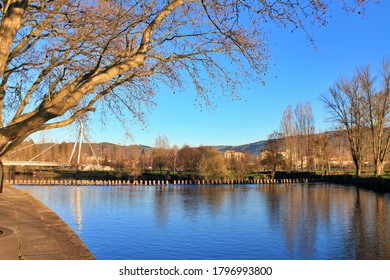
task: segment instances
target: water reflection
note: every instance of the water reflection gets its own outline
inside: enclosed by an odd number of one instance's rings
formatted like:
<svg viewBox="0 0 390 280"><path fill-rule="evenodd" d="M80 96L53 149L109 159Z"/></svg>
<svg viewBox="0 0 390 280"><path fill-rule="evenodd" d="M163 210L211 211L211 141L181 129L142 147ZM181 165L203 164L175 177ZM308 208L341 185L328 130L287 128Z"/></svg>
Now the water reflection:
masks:
<svg viewBox="0 0 390 280"><path fill-rule="evenodd" d="M21 187L40 199L60 215L80 236L99 259L390 259L390 226L389 195L360 190L355 188L326 184L294 184L288 185L204 186L141 186L133 187L121 186L45 187L39 186ZM101 232L107 232L108 227L111 231L101 239Z"/></svg>
<svg viewBox="0 0 390 280"><path fill-rule="evenodd" d="M292 253L302 254L303 258L314 258L319 255L325 250L330 250L329 245L333 244L335 239L339 241L329 254L328 258L337 259L390 259L389 234L390 230L389 215L389 196L348 187L337 187L333 185L322 186L314 185L303 186L298 187L292 186L275 187L270 185L258 189L266 199L266 204L269 210L269 216L270 222L284 227L287 249Z"/></svg>
<svg viewBox="0 0 390 280"><path fill-rule="evenodd" d="M82 230L82 211L81 207L82 197L82 191L79 187L78 189L76 189L76 200L74 212L76 220L77 226L77 231L79 234Z"/></svg>

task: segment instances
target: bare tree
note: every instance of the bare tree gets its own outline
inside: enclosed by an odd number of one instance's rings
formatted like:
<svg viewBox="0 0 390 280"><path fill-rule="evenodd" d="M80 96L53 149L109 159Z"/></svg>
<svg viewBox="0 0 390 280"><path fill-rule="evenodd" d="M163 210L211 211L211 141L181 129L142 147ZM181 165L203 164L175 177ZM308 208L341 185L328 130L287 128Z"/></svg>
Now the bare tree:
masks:
<svg viewBox="0 0 390 280"><path fill-rule="evenodd" d="M178 155L178 160L177 165L178 167L181 171L185 171L190 173L190 175L198 171L198 164L200 156L199 153L199 149L197 148L193 148L187 145L185 145L179 150Z"/></svg>
<svg viewBox="0 0 390 280"><path fill-rule="evenodd" d="M167 136L165 135L161 135L157 137L155 141L155 145L153 145L157 148L164 149L169 149L169 141Z"/></svg>
<svg viewBox="0 0 390 280"><path fill-rule="evenodd" d="M287 170L290 172L295 169L295 165L297 149L297 130L294 113L291 104L284 110L282 118L280 128L280 132L283 138L284 145L286 153L285 157Z"/></svg>
<svg viewBox="0 0 390 280"><path fill-rule="evenodd" d="M331 114L331 119L343 127L346 131L352 156L356 169L356 175L360 175L363 158L367 150L371 151L374 164L374 171L376 176L380 176L383 171L383 164L389 149L390 141L390 133L389 129L390 121L390 59L384 59L381 68L377 75L373 75L369 66L358 69L350 80L345 78L339 80L330 90L330 95L322 98L328 109Z"/></svg>
<svg viewBox="0 0 390 280"><path fill-rule="evenodd" d="M151 151L146 149L142 149L141 152L140 158L139 165L142 171L150 170L152 167L153 163L153 159L151 153Z"/></svg>
<svg viewBox="0 0 390 280"><path fill-rule="evenodd" d="M230 158L225 158L225 162L228 170L230 174L231 178L240 180L245 179L247 175L248 161L249 161L248 154L244 155L246 156L238 157L233 156Z"/></svg>
<svg viewBox="0 0 390 280"><path fill-rule="evenodd" d="M141 154L141 148L137 145L133 145L128 148L128 154L125 160L126 171L130 173L129 174L135 178L139 177L142 173Z"/></svg>
<svg viewBox="0 0 390 280"><path fill-rule="evenodd" d="M364 139L366 131L364 115L363 116L364 104L363 95L360 89L359 80L355 74L351 79L341 78L329 89L329 94L321 97L329 113L329 120L335 124L340 126L345 129L351 153L355 166L355 172L356 176L360 176L361 172L362 164L364 153Z"/></svg>
<svg viewBox="0 0 390 280"><path fill-rule="evenodd" d="M296 106L295 111L295 116L297 133L298 149L298 156L300 163L300 168L302 172L306 166L307 170L310 166L309 163L312 158L312 137L315 131L314 123L314 119L311 106L309 102L307 102L304 104L300 103Z"/></svg>
<svg viewBox="0 0 390 280"><path fill-rule="evenodd" d="M358 70L358 76L365 103L364 110L364 114L369 132L369 139L371 146L372 154L374 162L374 172L376 176L380 176L383 172L383 164L387 154L390 142L390 133L389 129L390 121L390 58L382 61L382 67L380 73L377 75L372 75L369 66Z"/></svg>
<svg viewBox="0 0 390 280"><path fill-rule="evenodd" d="M177 166L179 154L179 150L180 150L178 146L176 145L175 145L171 148L170 153L171 167L174 172L178 171L177 170Z"/></svg>
<svg viewBox="0 0 390 280"><path fill-rule="evenodd" d="M168 1L65 0L1 0L0 16L0 159L23 142L26 137L37 131L62 127L72 123L81 116L98 108L104 114L108 109L126 126L124 119L126 110L142 122L145 109L154 103L154 96L159 83L164 83L173 88L186 88L185 83L190 80L207 105L210 101L209 97L218 86L224 92L236 94L239 82L246 82L244 78L252 78L258 81L267 70L268 52L267 37L269 32L262 28L268 21L284 27L301 28L311 40L310 23L326 24L328 17L327 13L331 0L305 1L292 0L271 2L267 1L250 2L237 0L225 1L206 0L196 1L173 0ZM367 0L343 0L344 8L362 7ZM229 61L234 67L224 67Z"/></svg>
<svg viewBox="0 0 390 280"><path fill-rule="evenodd" d="M271 175L272 179L275 178L275 175L278 168L282 165L284 161L284 157L282 153L282 149L283 143L281 138L282 134L277 131L275 131L269 135L266 143L266 147L264 153L263 152L262 164L266 166L271 171Z"/></svg>
<svg viewBox="0 0 390 280"><path fill-rule="evenodd" d="M166 167L170 160L169 159L170 152L169 149L169 142L167 136L163 135L162 136L158 136L155 141L155 147L152 152L153 158L153 165L157 167L162 174L162 168Z"/></svg>
<svg viewBox="0 0 390 280"><path fill-rule="evenodd" d="M288 171L295 169L298 162L301 171L310 166L308 162L312 161L314 156L313 151L313 143L312 138L315 131L314 122L311 105L308 101L304 104L300 103L295 106L295 111L290 104L284 111L280 126L280 132L283 138L284 145L286 150L286 166Z"/></svg>
<svg viewBox="0 0 390 280"><path fill-rule="evenodd" d="M319 131L313 138L314 146L314 153L316 160L318 163L321 170L325 170L326 174L330 174L331 169L330 164L331 157L334 153L332 151L332 138L334 138L335 137L333 133L329 132L323 132Z"/></svg>

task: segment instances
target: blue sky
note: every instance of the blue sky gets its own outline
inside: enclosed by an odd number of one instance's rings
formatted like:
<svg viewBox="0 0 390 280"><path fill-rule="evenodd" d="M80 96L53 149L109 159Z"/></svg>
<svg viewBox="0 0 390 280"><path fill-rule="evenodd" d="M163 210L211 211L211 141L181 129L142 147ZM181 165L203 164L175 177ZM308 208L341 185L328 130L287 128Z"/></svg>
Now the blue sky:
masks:
<svg viewBox="0 0 390 280"><path fill-rule="evenodd" d="M171 145L183 146L185 143L191 146L208 145L239 145L267 139L267 136L279 127L282 115L287 106L309 101L312 106L317 130L331 129L333 125L325 122L325 110L319 95L327 93L329 87L342 75L350 76L356 68L369 64L376 68L384 57L390 57L390 22L387 15L390 10L390 1L383 0L378 4L370 4L364 15L353 14L342 11L333 12L328 26L314 29L315 48L306 38L302 31L291 32L291 28L284 29L278 28L273 29L269 37L271 50L269 63L270 69L265 77L266 85L253 83L241 92L242 101L221 96L214 99L215 110L205 110L196 105L194 90L172 94L170 90L163 90L156 95L157 106L147 116L147 122L145 127L135 123L132 129L132 139L127 139L121 125L112 120L105 129L100 126L98 120L91 123L89 135L92 142L109 142L123 144L142 144L152 146L159 135L166 135Z"/></svg>

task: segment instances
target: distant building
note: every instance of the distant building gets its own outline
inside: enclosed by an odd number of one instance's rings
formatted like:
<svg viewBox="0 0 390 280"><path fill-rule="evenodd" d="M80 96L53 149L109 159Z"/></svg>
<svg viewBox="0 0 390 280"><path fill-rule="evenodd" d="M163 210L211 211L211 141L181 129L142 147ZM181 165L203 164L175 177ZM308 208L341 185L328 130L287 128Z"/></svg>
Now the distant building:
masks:
<svg viewBox="0 0 390 280"><path fill-rule="evenodd" d="M226 160L230 160L234 159L235 160L240 161L244 159L244 153L235 151L236 150L229 150L225 151L224 157Z"/></svg>

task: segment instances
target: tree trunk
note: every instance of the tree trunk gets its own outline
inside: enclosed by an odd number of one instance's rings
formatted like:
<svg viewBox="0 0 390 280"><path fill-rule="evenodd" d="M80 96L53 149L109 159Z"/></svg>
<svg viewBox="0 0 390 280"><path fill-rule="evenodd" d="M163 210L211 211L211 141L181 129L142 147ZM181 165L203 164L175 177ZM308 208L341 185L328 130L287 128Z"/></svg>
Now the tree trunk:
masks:
<svg viewBox="0 0 390 280"><path fill-rule="evenodd" d="M362 166L361 153L360 151L356 152L353 152L352 149L351 149L353 161L355 166L355 176L360 176L361 174Z"/></svg>
<svg viewBox="0 0 390 280"><path fill-rule="evenodd" d="M356 169L355 172L355 176L359 177L361 174L361 166L357 164L355 164Z"/></svg>
<svg viewBox="0 0 390 280"><path fill-rule="evenodd" d="M275 165L272 167L271 174L271 179L275 179L276 171L277 167Z"/></svg>
<svg viewBox="0 0 390 280"><path fill-rule="evenodd" d="M2 162L0 159L0 193L4 192L3 191L4 175L4 171Z"/></svg>
<svg viewBox="0 0 390 280"><path fill-rule="evenodd" d="M379 162L375 162L375 168L374 175L377 177L382 175L383 171L383 163L378 161Z"/></svg>
<svg viewBox="0 0 390 280"><path fill-rule="evenodd" d="M12 1L3 1L3 5L7 5L2 12L4 12L0 27L0 40L1 44L0 53L0 77L2 76L3 72L6 67L7 62L9 53L12 47L16 34L20 27L23 20L24 14L28 4L28 0L14 0Z"/></svg>

